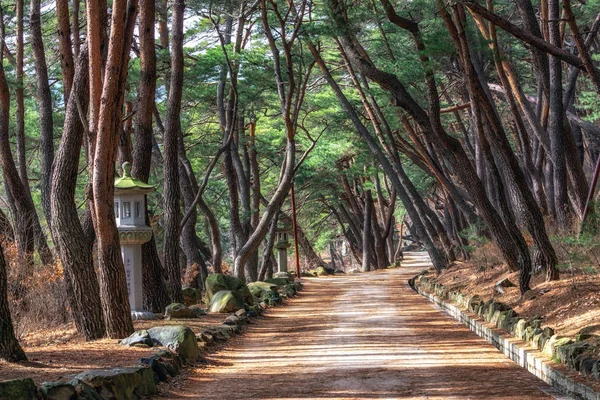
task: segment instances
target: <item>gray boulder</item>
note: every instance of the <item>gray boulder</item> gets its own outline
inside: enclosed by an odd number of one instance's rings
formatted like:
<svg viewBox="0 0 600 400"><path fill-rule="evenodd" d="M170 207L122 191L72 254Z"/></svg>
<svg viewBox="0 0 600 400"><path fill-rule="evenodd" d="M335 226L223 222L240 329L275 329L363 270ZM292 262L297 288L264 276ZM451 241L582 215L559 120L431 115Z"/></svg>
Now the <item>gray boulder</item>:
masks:
<svg viewBox="0 0 600 400"><path fill-rule="evenodd" d="M136 400L149 395L158 394L154 378L154 373L150 367L144 366L142 367L118 368L107 370L97 370L87 371L76 376L76 380L85 382L93 388L104 400Z"/></svg>
<svg viewBox="0 0 600 400"><path fill-rule="evenodd" d="M4 381L0 381L0 400L33 400L37 399L37 388L33 380L29 378L20 379Z"/></svg>
<svg viewBox="0 0 600 400"><path fill-rule="evenodd" d="M241 308L244 308L244 299L241 294L237 292L229 290L222 290L215 293L215 294L211 299L209 306L209 312L216 313L229 313L234 312Z"/></svg>
<svg viewBox="0 0 600 400"><path fill-rule="evenodd" d="M120 344L124 346L133 346L142 344L151 347L153 346L153 342L147 330L141 330L135 332L128 337L120 341Z"/></svg>
<svg viewBox="0 0 600 400"><path fill-rule="evenodd" d="M199 353L197 342L194 332L186 326L182 325L170 325L166 326L161 326L148 329L148 332L153 342L161 346L167 347L177 353L183 362L193 363L197 360Z"/></svg>
<svg viewBox="0 0 600 400"><path fill-rule="evenodd" d="M79 396L78 395L73 385L69 383L65 382L45 382L40 386L40 390L43 399L48 400L77 400Z"/></svg>
<svg viewBox="0 0 600 400"><path fill-rule="evenodd" d="M69 384L73 385L78 395L79 396L77 400L104 400L93 387L82 381L78 379L73 379Z"/></svg>

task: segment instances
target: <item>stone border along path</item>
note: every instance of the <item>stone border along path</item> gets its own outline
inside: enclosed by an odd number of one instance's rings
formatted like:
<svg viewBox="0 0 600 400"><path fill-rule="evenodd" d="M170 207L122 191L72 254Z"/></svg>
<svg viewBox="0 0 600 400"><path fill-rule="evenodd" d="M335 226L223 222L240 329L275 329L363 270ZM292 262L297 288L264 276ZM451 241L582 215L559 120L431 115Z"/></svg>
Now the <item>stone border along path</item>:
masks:
<svg viewBox="0 0 600 400"><path fill-rule="evenodd" d="M354 275L303 279L305 288L301 296L289 301L285 307L273 309L249 327L246 333L228 343L225 348L207 357L208 365L191 370L181 385L162 393L161 398L182 399L471 399L566 399L552 387L516 365L491 345L460 324L434 308L431 303L408 287L406 281L428 266L428 261L419 254L407 254L403 267Z"/></svg>
<svg viewBox="0 0 600 400"><path fill-rule="evenodd" d="M571 378L556 368L539 355L539 351L526 343L503 332L485 325L484 321L465 312L455 305L445 301L433 294L426 291L415 281L413 289L433 303L435 307L446 313L452 318L467 326L471 330L494 346L509 358L520 366L539 378L550 384L560 392L577 399L588 400L600 400L600 394L592 388Z"/></svg>

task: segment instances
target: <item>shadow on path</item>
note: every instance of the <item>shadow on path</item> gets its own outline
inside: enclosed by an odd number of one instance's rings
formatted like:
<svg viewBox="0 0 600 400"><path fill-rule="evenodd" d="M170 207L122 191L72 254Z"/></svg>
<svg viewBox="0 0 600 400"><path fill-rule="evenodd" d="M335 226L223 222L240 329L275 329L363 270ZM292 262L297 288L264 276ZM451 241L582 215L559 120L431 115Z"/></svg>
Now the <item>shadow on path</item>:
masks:
<svg viewBox="0 0 600 400"><path fill-rule="evenodd" d="M400 268L355 275L304 279L305 289L299 297L288 302L285 307L274 309L249 328L247 333L231 342L228 347L210 356L211 366L195 369L178 389L165 395L169 398L186 399L472 399L553 399L552 390L548 385L511 362L493 347L466 328L437 310L426 300L408 288L406 280L428 266L428 259L420 253L409 253Z"/></svg>

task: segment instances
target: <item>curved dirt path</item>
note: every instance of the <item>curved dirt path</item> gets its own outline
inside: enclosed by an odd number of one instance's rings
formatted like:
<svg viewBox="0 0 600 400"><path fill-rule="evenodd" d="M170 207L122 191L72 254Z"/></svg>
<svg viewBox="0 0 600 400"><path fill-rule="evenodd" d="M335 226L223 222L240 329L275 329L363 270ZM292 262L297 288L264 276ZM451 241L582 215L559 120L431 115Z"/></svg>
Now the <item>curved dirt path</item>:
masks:
<svg viewBox="0 0 600 400"><path fill-rule="evenodd" d="M427 266L427 260L419 253L410 254L402 268L378 271L366 274L305 279L305 289L299 297L289 301L285 307L275 309L249 327L248 332L230 342L227 347L209 357L209 366L194 370L177 389L165 394L167 398L188 399L507 399L564 399L543 382L511 362L493 347L462 325L447 317L406 285L407 279Z"/></svg>

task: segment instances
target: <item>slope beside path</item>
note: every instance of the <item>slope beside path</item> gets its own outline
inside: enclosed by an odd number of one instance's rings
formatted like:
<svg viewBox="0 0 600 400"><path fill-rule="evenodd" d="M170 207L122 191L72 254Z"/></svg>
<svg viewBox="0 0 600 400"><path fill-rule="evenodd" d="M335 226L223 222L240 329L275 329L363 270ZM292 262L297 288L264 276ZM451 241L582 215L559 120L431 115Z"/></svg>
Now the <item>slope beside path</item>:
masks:
<svg viewBox="0 0 600 400"><path fill-rule="evenodd" d="M179 387L171 389L164 397L178 399L488 399L564 399L548 385L519 367L486 342L462 325L447 317L406 285L407 279L428 266L428 259L421 253L409 253L400 268L355 275L304 279L305 289L299 297L289 301L287 306L271 310L267 315L250 326L247 333L229 343L226 348L210 356L208 366L193 370Z"/></svg>

